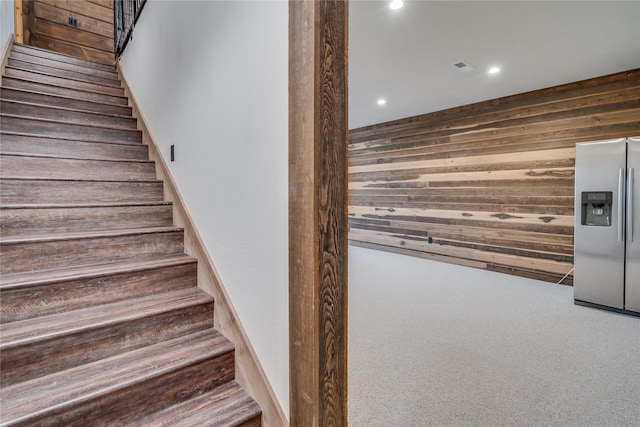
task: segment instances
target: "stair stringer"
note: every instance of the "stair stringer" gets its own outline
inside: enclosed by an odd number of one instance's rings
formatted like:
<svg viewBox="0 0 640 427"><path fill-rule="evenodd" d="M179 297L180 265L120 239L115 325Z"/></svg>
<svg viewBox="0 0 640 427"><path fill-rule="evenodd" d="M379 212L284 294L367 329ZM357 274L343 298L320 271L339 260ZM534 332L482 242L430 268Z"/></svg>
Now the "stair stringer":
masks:
<svg viewBox="0 0 640 427"><path fill-rule="evenodd" d="M7 64L11 50L14 44L14 34L13 34L7 39L6 44L2 53L2 56L0 60L0 80L4 74L5 68ZM0 40L0 44L1 43L5 42L2 40Z"/></svg>
<svg viewBox="0 0 640 427"><path fill-rule="evenodd" d="M156 178L163 181L164 199L173 204L173 213L174 225L184 229L184 252L198 259L197 283L199 287L212 296L217 304L214 313L214 327L234 343L236 362L236 381L258 404L262 410L262 422L265 427L284 427L290 425L252 345L218 273L177 186L141 111L118 61L117 70L137 123L138 130L142 131L142 143L149 147L149 160L155 162Z"/></svg>

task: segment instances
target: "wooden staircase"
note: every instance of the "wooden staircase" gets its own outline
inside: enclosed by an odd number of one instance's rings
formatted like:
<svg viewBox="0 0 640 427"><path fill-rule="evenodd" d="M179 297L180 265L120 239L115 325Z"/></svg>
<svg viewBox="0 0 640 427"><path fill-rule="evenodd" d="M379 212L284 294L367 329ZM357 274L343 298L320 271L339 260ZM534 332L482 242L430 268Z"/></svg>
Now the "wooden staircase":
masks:
<svg viewBox="0 0 640 427"><path fill-rule="evenodd" d="M2 80L0 130L0 425L47 425L72 426L103 425L202 426L261 426L261 408L235 383L234 346L213 327L214 300L197 286L197 260L185 254L183 230L172 225L172 205L163 200L163 184L158 179L114 67L23 45L13 45Z"/></svg>

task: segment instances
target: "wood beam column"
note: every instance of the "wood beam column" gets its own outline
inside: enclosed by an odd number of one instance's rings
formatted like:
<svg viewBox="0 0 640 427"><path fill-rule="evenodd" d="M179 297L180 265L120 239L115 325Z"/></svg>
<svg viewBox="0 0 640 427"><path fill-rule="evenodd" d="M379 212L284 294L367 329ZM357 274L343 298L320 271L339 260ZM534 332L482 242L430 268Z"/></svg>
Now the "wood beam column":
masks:
<svg viewBox="0 0 640 427"><path fill-rule="evenodd" d="M290 426L319 427L347 425L347 186L347 47L348 5L347 1L311 0L291 0L289 5L289 308L290 348Z"/></svg>
<svg viewBox="0 0 640 427"><path fill-rule="evenodd" d="M14 0L14 39L15 43L23 43L23 0Z"/></svg>

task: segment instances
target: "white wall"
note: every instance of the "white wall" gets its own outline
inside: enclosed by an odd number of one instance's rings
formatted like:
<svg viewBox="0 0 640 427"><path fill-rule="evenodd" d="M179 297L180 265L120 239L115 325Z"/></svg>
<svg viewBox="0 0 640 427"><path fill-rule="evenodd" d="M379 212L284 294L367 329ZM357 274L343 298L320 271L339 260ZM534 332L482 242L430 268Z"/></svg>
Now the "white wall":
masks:
<svg viewBox="0 0 640 427"><path fill-rule="evenodd" d="M4 49L9 40L9 38L14 32L14 4L13 0L0 0L0 58L4 50Z"/></svg>
<svg viewBox="0 0 640 427"><path fill-rule="evenodd" d="M288 58L288 9L286 1L151 1L145 6L122 60L123 72L161 150L255 350L284 410L288 414ZM170 144L175 144L176 160L169 163Z"/></svg>

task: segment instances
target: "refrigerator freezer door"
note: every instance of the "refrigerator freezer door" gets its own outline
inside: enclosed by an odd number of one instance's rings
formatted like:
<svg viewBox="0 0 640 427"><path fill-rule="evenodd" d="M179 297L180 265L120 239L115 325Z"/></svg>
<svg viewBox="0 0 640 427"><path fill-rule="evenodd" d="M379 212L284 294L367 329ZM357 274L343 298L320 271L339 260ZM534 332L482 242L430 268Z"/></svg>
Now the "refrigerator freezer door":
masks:
<svg viewBox="0 0 640 427"><path fill-rule="evenodd" d="M627 210L629 218L627 220L627 236L626 249L627 253L626 264L625 305L625 309L631 311L640 312L640 137L628 138L628 149L627 172L628 176L627 199L630 203Z"/></svg>
<svg viewBox="0 0 640 427"><path fill-rule="evenodd" d="M611 140L577 144L576 152L574 252L574 299L620 309L624 309L625 283L625 230L624 226L625 198L626 154L627 149L626 138ZM596 221L588 219L597 217L603 218Z"/></svg>

